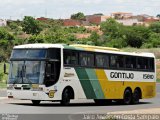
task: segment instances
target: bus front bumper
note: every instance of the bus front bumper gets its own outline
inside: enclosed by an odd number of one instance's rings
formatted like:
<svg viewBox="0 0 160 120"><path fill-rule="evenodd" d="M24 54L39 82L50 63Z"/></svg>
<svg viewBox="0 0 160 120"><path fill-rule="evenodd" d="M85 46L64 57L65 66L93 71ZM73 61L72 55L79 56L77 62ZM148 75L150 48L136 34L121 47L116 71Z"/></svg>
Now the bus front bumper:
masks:
<svg viewBox="0 0 160 120"><path fill-rule="evenodd" d="M7 94L8 98L11 98L25 100L38 100L51 101L49 100L53 101L55 100L59 100L61 99L57 96L58 94L59 93L55 93L54 91L51 91L51 93L46 93L43 91L27 91L23 90L25 91L17 90L7 90Z"/></svg>

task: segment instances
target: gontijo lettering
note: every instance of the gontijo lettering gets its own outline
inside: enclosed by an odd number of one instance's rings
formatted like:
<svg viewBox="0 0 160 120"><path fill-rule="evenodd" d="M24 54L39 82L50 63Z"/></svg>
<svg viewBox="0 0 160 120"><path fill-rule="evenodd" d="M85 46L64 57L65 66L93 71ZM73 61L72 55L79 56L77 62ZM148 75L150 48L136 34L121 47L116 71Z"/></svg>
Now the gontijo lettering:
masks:
<svg viewBox="0 0 160 120"><path fill-rule="evenodd" d="M111 72L110 75L111 78L121 78L134 79L134 74L132 73L118 72Z"/></svg>

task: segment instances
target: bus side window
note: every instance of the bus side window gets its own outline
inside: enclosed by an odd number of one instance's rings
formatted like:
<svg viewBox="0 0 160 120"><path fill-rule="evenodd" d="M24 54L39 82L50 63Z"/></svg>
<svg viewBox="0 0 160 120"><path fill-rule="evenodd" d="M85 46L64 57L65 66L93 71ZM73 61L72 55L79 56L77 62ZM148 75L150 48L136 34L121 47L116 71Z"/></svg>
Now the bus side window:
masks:
<svg viewBox="0 0 160 120"><path fill-rule="evenodd" d="M149 58L149 71L155 71L154 68L155 70L154 66L155 62L154 64L154 58Z"/></svg>
<svg viewBox="0 0 160 120"><path fill-rule="evenodd" d="M136 63L136 57L128 56L126 56L125 59L125 64L127 69L133 69L137 68Z"/></svg>
<svg viewBox="0 0 160 120"><path fill-rule="evenodd" d="M93 67L94 65L94 54L85 52L81 52L79 55L79 59L81 67L82 66Z"/></svg>
<svg viewBox="0 0 160 120"><path fill-rule="evenodd" d="M123 70L124 66L124 56L118 55L117 58L117 68L122 68Z"/></svg>
<svg viewBox="0 0 160 120"><path fill-rule="evenodd" d="M98 54L97 52L96 57L96 62L95 60L96 64L96 67L105 68L107 68L109 65L109 56L102 54Z"/></svg>
<svg viewBox="0 0 160 120"><path fill-rule="evenodd" d="M67 65L77 65L78 63L78 53L74 52L76 51L69 50L65 50L64 53L64 64Z"/></svg>
<svg viewBox="0 0 160 120"><path fill-rule="evenodd" d="M111 55L110 58L110 67L112 68L116 68L117 66L117 62L116 64L117 60L117 56L113 55Z"/></svg>

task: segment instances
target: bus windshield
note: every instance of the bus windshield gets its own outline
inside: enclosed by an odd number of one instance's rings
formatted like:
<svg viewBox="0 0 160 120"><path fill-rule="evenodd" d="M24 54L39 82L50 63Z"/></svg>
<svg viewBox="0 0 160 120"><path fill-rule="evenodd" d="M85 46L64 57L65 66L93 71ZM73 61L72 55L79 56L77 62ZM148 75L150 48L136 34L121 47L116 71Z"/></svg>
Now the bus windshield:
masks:
<svg viewBox="0 0 160 120"><path fill-rule="evenodd" d="M12 58L30 58L39 59L47 57L46 56L46 54L47 50L43 49L16 49L14 50L13 51L11 57Z"/></svg>
<svg viewBox="0 0 160 120"><path fill-rule="evenodd" d="M43 78L42 78L44 74L44 61L11 61L10 66L10 70L9 79L8 83L11 84L42 84L43 82Z"/></svg>

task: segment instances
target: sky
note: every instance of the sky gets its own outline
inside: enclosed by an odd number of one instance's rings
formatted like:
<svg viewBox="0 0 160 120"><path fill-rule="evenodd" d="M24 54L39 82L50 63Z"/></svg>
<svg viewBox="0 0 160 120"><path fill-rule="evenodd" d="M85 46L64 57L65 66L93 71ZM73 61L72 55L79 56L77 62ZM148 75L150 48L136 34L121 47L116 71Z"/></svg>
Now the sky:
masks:
<svg viewBox="0 0 160 120"><path fill-rule="evenodd" d="M0 18L5 19L23 19L24 16L42 17L55 18L55 19L66 18L70 18L70 15L78 12L82 12L86 15L89 15L97 13L102 13L105 15L110 15L110 13L115 12L130 12L134 14L135 15L142 14L146 14L150 15L155 16L160 13L160 0L0 0L0 9L1 7L0 14Z"/></svg>

